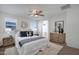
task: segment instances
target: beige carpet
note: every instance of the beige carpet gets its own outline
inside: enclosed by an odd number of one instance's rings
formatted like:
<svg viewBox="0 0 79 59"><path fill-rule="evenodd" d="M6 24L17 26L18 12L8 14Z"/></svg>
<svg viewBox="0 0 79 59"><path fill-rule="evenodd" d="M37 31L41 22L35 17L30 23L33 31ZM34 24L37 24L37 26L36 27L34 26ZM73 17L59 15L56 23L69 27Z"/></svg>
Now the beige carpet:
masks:
<svg viewBox="0 0 79 59"><path fill-rule="evenodd" d="M5 49L5 50L4 54L7 55L18 55L18 53L16 47L13 47L9 48Z"/></svg>
<svg viewBox="0 0 79 59"><path fill-rule="evenodd" d="M55 44L56 43L49 43L48 46L41 50L38 50L40 51L36 54L39 55L57 55L59 52L63 47L63 46Z"/></svg>

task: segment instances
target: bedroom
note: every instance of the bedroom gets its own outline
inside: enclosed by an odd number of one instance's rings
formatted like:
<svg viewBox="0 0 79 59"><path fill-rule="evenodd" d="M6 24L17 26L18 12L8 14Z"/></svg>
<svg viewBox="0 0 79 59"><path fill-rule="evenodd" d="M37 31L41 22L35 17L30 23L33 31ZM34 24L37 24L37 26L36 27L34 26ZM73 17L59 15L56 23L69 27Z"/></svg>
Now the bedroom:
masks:
<svg viewBox="0 0 79 59"><path fill-rule="evenodd" d="M79 17L78 18L79 12L78 13L79 8L77 3L77 5L73 5L57 4L43 4L45 5L41 4L18 4L18 5L16 4L12 5L14 4L9 5L11 4L1 4L0 7L0 32L1 30L0 35L0 46L3 46L3 44L13 43L13 40L11 43L10 40L11 39L13 38L15 40L15 44L10 46L4 47L6 52L3 52L4 50L2 47L2 51L1 53L8 54L9 56L10 52L12 54L18 54L18 52L21 56L22 54L25 55L36 54L40 54L42 53L37 53L39 49L39 51L41 51L45 49L46 47L47 49L48 50L44 51L44 53L48 53L49 52L45 52L52 49L49 47L53 47L57 48L53 51L56 51L49 54L56 54L62 49L64 45L68 45L67 46L79 49L79 43L78 45L79 41L78 38L79 38L78 36L79 32L78 34L79 29L78 27L74 27L78 25L78 21ZM61 32L65 33L65 41L63 38L63 40L65 44L61 44L57 43L56 44L52 43L49 43L50 39L50 33L56 33L54 32L58 33L58 28L57 31L55 25L56 21L64 21L64 24L63 31ZM35 40L33 39L28 41L32 41L31 43L29 42L26 44L25 44L28 40L26 42L24 41L20 44L24 44L22 48L21 48L17 45L19 44L18 41L23 39L27 39L23 36L28 36L27 38L29 39L30 36L34 36L32 38L34 37L38 38L42 37L43 39L44 40ZM4 43L8 40L9 40L8 43ZM24 37L18 37L18 35L22 36ZM15 48L14 49L14 45L17 47ZM61 41L57 41L62 43ZM27 50L27 51L24 50L28 49ZM14 52L18 51L17 52L17 53ZM35 12L36 10L36 14ZM56 34L55 36L57 36ZM43 38L44 36L45 38ZM72 54L74 54L73 52ZM27 33L29 34L26 34ZM38 37L39 36L41 37ZM25 46L27 47L24 47ZM51 49L48 49L49 48Z"/></svg>

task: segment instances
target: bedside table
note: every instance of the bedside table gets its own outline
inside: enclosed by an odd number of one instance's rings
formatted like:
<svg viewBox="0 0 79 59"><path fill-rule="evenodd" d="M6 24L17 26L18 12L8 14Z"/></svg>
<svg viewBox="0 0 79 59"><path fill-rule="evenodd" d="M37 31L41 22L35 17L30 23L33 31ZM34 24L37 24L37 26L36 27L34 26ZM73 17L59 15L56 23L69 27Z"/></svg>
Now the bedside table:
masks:
<svg viewBox="0 0 79 59"><path fill-rule="evenodd" d="M5 37L4 39L3 37L3 47L6 48L7 48L15 46L15 42L13 38L9 37Z"/></svg>

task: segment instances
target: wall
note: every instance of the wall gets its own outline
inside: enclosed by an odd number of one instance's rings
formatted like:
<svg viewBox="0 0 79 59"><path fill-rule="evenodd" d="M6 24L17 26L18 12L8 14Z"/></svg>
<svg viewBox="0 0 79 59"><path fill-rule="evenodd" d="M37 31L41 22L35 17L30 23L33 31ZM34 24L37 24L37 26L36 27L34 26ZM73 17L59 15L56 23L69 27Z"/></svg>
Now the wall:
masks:
<svg viewBox="0 0 79 59"><path fill-rule="evenodd" d="M54 17L52 14L52 17L49 21L49 32L55 32L55 22L58 21L64 21L64 25L66 20L66 12L63 12L58 15L54 15ZM64 32L65 30L65 25L64 26Z"/></svg>
<svg viewBox="0 0 79 59"><path fill-rule="evenodd" d="M38 30L39 36L42 36L42 21L39 21L38 24Z"/></svg>
<svg viewBox="0 0 79 59"><path fill-rule="evenodd" d="M79 48L79 5L72 5L70 9L67 10L67 14L66 27L67 25L66 30L66 34L67 38L66 36L67 41L66 39L67 43L67 45L75 48Z"/></svg>

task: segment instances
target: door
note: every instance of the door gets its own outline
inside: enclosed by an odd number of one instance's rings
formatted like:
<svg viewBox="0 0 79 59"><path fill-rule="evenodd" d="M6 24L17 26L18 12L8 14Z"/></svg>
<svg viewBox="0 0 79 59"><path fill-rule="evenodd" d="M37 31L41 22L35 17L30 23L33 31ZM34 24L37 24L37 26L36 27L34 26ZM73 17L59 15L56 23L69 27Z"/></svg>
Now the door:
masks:
<svg viewBox="0 0 79 59"><path fill-rule="evenodd" d="M48 22L49 21L46 20L42 21L42 35L43 37L47 37L48 39Z"/></svg>

